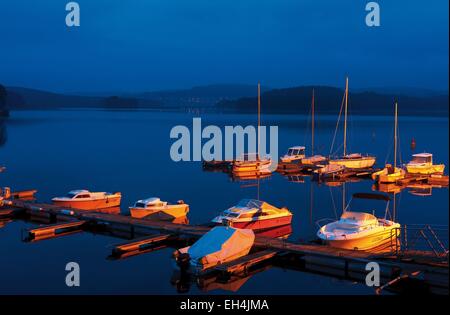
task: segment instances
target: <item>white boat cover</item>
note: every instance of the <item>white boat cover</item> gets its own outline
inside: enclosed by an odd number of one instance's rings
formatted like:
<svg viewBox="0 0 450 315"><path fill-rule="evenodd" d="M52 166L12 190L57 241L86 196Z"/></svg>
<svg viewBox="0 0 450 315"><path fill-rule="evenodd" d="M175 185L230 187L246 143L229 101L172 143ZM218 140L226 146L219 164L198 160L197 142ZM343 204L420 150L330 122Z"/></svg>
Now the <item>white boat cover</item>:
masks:
<svg viewBox="0 0 450 315"><path fill-rule="evenodd" d="M191 259L191 263L202 268L206 268L214 266L218 264L233 260L248 254L254 242L255 236L252 230L248 229L236 229L231 227L219 226L212 229L204 235L188 249L188 253Z"/></svg>

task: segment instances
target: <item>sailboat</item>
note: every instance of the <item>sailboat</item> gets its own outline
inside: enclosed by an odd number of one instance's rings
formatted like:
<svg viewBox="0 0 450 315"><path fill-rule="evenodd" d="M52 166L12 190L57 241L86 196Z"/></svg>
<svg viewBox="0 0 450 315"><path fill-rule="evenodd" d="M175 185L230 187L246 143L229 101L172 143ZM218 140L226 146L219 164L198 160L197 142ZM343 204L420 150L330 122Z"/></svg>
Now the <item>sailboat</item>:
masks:
<svg viewBox="0 0 450 315"><path fill-rule="evenodd" d="M386 164L385 168L379 171L372 174L372 179L377 181L380 183L394 183L401 179L405 178L405 171L401 168L397 167L397 148L398 114L398 105L396 101L395 105L395 109L394 138L394 165Z"/></svg>
<svg viewBox="0 0 450 315"><path fill-rule="evenodd" d="M314 114L315 100L314 88L312 94L311 112L312 120L311 146L311 156L307 157L305 154L305 146L298 146L290 147L285 155L280 158L281 162L286 164L291 163L298 163L299 169L312 168L318 164L326 161L327 159L326 157L319 155L314 155L314 128L315 118Z"/></svg>
<svg viewBox="0 0 450 315"><path fill-rule="evenodd" d="M257 149L258 153L248 153L240 157L235 161L234 160L232 169L233 175L240 177L253 176L268 174L272 173L271 167L272 161L270 157L261 157L259 153L260 153L260 95L260 84L258 81L258 127L257 131L258 137Z"/></svg>
<svg viewBox="0 0 450 315"><path fill-rule="evenodd" d="M315 116L315 97L314 88L312 92L312 96L311 111L312 120L311 126L312 124L311 141L311 156L308 156L301 159L301 163L304 169L305 168L315 168L318 164L323 163L327 161L327 158L321 155L314 155L314 138Z"/></svg>
<svg viewBox="0 0 450 315"><path fill-rule="evenodd" d="M343 156L336 159L330 159L329 162L330 165L338 165L343 166L347 169L352 169L354 170L371 168L375 164L376 160L374 156L365 155L365 156L359 153L347 153L347 123L348 101L348 77L346 78L345 97L345 104L344 127L344 133Z"/></svg>

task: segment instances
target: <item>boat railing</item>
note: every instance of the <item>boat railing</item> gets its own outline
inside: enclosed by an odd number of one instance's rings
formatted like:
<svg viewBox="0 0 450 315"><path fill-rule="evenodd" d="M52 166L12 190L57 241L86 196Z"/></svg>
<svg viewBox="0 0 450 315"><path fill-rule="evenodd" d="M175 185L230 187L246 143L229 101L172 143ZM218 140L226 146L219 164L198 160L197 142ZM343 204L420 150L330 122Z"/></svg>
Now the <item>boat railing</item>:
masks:
<svg viewBox="0 0 450 315"><path fill-rule="evenodd" d="M315 222L315 223L318 227L319 229L321 228L328 223L330 223L336 221L336 219L328 218L322 218L324 219L320 219Z"/></svg>
<svg viewBox="0 0 450 315"><path fill-rule="evenodd" d="M449 255L449 231L448 226L444 225L416 224L411 224L405 225L391 230L391 243L393 247L393 251L398 255L407 255L415 253L417 254L424 253L430 253L437 258L443 259L448 263Z"/></svg>

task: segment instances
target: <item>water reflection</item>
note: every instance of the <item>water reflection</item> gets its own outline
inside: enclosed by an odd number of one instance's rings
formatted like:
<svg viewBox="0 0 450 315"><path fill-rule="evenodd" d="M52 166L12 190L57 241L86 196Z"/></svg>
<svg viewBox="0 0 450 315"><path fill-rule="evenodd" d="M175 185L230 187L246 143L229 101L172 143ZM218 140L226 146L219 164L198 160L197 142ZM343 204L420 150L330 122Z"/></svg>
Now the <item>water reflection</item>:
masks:
<svg viewBox="0 0 450 315"><path fill-rule="evenodd" d="M7 141L7 132L6 125L3 119L0 118L0 147L5 145Z"/></svg>

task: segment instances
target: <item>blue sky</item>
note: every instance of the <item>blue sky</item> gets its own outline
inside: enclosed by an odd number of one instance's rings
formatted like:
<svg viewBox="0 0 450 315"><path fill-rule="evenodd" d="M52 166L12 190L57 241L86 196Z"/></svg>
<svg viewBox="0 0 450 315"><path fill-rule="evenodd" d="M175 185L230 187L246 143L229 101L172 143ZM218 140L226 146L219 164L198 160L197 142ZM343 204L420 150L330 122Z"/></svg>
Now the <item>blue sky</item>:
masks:
<svg viewBox="0 0 450 315"><path fill-rule="evenodd" d="M416 87L440 90L448 90L448 0L421 1L417 0L391 0L377 1L381 8L381 27L369 28L365 23L367 0L234 0L78 0L81 10L81 27L69 29L65 24L65 6L68 0L0 0L0 83L12 86L23 86L61 92L134 92L189 87L197 85L220 83L239 83L254 84L260 80L264 86L283 87L307 84L323 84L343 86L345 74L350 76L351 87Z"/></svg>

